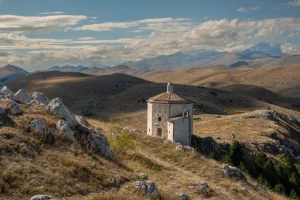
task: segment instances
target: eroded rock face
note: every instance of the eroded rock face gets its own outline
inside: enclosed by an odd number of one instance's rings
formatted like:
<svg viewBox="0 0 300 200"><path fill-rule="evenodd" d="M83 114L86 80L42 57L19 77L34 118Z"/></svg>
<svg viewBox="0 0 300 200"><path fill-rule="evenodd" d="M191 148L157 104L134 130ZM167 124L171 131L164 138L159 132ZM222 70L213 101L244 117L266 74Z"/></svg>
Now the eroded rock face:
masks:
<svg viewBox="0 0 300 200"><path fill-rule="evenodd" d="M224 171L224 175L228 177L233 178L237 180L247 180L246 177L243 172L239 169L233 166L227 165L228 164L223 164L222 167Z"/></svg>
<svg viewBox="0 0 300 200"><path fill-rule="evenodd" d="M35 118L37 119L33 119L30 124L30 131L35 134L37 134L39 136L44 136L46 133L47 129L47 125L45 120L40 118Z"/></svg>
<svg viewBox="0 0 300 200"><path fill-rule="evenodd" d="M59 134L60 134L67 139L73 142L76 142L76 140L74 136L74 133L68 124L63 120L59 120L56 124L56 128L57 128Z"/></svg>
<svg viewBox="0 0 300 200"><path fill-rule="evenodd" d="M15 102L19 102L19 100L12 92L7 86L3 86L1 90L0 91L0 96L2 96L2 98L5 97L9 99L10 99Z"/></svg>
<svg viewBox="0 0 300 200"><path fill-rule="evenodd" d="M32 99L33 98L31 102L29 103L33 104L48 105L49 101L48 97L46 96L42 93L38 92L34 92L32 95Z"/></svg>
<svg viewBox="0 0 300 200"><path fill-rule="evenodd" d="M84 126L88 126L90 124L88 122L84 117L80 116L75 116L76 119L79 124Z"/></svg>
<svg viewBox="0 0 300 200"><path fill-rule="evenodd" d="M31 102L32 99L30 98L26 91L27 90L21 89L16 93L15 92L15 96L23 103L27 103L26 104Z"/></svg>
<svg viewBox="0 0 300 200"><path fill-rule="evenodd" d="M99 135L91 134L91 146L94 151L100 153L104 156L111 159L112 155L110 151L110 145L108 141L104 135L100 134Z"/></svg>
<svg viewBox="0 0 300 200"><path fill-rule="evenodd" d="M63 103L60 99L61 98L55 98L49 102L48 106L50 110L50 111L63 120L71 127L73 128L74 127L79 126L79 124L76 119L70 112L69 110Z"/></svg>
<svg viewBox="0 0 300 200"><path fill-rule="evenodd" d="M29 200L56 200L54 198L48 195L36 195L30 198L32 199Z"/></svg>
<svg viewBox="0 0 300 200"><path fill-rule="evenodd" d="M18 115L23 113L22 109L20 107L17 103L10 99L8 99L5 105L6 110L10 112L12 115Z"/></svg>

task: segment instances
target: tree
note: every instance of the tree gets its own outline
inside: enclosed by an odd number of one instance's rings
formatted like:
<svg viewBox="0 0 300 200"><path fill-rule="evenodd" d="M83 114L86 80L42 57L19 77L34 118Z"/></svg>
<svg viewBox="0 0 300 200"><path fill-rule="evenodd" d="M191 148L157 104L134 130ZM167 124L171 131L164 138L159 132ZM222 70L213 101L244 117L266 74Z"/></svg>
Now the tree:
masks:
<svg viewBox="0 0 300 200"><path fill-rule="evenodd" d="M289 198L299 200L300 199L295 190L293 189L290 191Z"/></svg>
<svg viewBox="0 0 300 200"><path fill-rule="evenodd" d="M285 194L285 189L283 185L281 184L276 184L274 188L274 191L281 194Z"/></svg>

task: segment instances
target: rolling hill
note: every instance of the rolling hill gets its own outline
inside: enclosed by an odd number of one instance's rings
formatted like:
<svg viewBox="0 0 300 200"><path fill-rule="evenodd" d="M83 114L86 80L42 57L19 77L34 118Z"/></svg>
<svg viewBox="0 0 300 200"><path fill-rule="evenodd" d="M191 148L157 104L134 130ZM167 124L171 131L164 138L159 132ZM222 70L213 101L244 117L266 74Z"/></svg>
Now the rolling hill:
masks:
<svg viewBox="0 0 300 200"><path fill-rule="evenodd" d="M0 83L4 83L20 78L25 76L29 74L28 72L23 69L19 67L8 64L9 65L3 66L5 67L0 68Z"/></svg>

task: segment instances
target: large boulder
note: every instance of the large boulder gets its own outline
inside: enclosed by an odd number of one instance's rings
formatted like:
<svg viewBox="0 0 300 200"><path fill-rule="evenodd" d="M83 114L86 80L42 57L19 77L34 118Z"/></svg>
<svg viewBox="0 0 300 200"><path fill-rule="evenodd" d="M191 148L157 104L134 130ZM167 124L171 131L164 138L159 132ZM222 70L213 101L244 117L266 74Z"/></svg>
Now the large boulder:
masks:
<svg viewBox="0 0 300 200"><path fill-rule="evenodd" d="M48 106L51 112L53 113L61 119L65 121L71 128L79 126L79 124L76 119L70 112L69 110L63 103L60 99L61 98L55 98L49 102Z"/></svg>
<svg viewBox="0 0 300 200"><path fill-rule="evenodd" d="M54 198L48 195L36 195L30 198L32 199L29 200L56 200Z"/></svg>
<svg viewBox="0 0 300 200"><path fill-rule="evenodd" d="M37 119L33 119L30 123L30 131L35 134L39 136L44 136L47 132L46 133L47 129L47 125L45 120L40 118L35 118Z"/></svg>
<svg viewBox="0 0 300 200"><path fill-rule="evenodd" d="M33 104L48 105L49 101L48 97L46 96L42 93L38 92L34 92L32 95L33 100L29 103Z"/></svg>
<svg viewBox="0 0 300 200"><path fill-rule="evenodd" d="M7 86L3 86L1 90L0 91L0 96L5 97L12 100L12 101L19 102L19 100Z"/></svg>
<svg viewBox="0 0 300 200"><path fill-rule="evenodd" d="M7 99L5 106L6 110L10 112L13 115L18 115L23 113L22 109L20 107L17 103L10 99Z"/></svg>
<svg viewBox="0 0 300 200"><path fill-rule="evenodd" d="M30 98L26 91L27 90L21 89L19 91L15 93L15 95L22 103L26 103L26 104L31 102L32 99Z"/></svg>
<svg viewBox="0 0 300 200"><path fill-rule="evenodd" d="M76 119L79 124L84 126L88 126L89 124L89 123L84 117L80 116L75 116Z"/></svg>
<svg viewBox="0 0 300 200"><path fill-rule="evenodd" d="M91 134L91 146L92 148L95 152L99 153L108 158L111 158L112 156L110 149L110 145L108 141L104 135L102 134L97 135L95 134Z"/></svg>
<svg viewBox="0 0 300 200"><path fill-rule="evenodd" d="M223 164L222 167L224 171L223 171L225 176L236 179L237 180L247 180L247 179L243 172L239 169L233 166L231 166L227 164Z"/></svg>
<svg viewBox="0 0 300 200"><path fill-rule="evenodd" d="M58 134L62 135L65 138L73 142L76 142L76 140L74 136L74 133L68 124L63 120L59 120L58 122L57 120L56 127L58 131Z"/></svg>

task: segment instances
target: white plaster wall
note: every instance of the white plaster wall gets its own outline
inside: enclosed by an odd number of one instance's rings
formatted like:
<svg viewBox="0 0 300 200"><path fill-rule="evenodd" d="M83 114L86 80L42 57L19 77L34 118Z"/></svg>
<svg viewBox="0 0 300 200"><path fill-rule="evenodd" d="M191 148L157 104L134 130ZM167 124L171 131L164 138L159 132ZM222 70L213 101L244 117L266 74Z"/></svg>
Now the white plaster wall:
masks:
<svg viewBox="0 0 300 200"><path fill-rule="evenodd" d="M184 145L188 145L188 146L192 145L190 143L191 139L189 133L189 118L183 118L178 120L177 120L173 122L174 126L174 141L179 142L180 142Z"/></svg>
<svg viewBox="0 0 300 200"><path fill-rule="evenodd" d="M173 134L174 127L173 123L169 122L167 123L168 129L168 139L167 137L168 140L173 142L173 136L174 132Z"/></svg>
<svg viewBox="0 0 300 200"><path fill-rule="evenodd" d="M168 129L167 125L169 117L169 105L167 104L152 103L152 135L155 136L157 135L156 130L157 132L157 128L162 128L162 137L163 139L167 139L168 135ZM161 121L158 121L158 117L161 117Z"/></svg>
<svg viewBox="0 0 300 200"><path fill-rule="evenodd" d="M153 113L152 115L153 109L153 104L151 103L147 103L147 135L148 135L152 136L153 124Z"/></svg>

